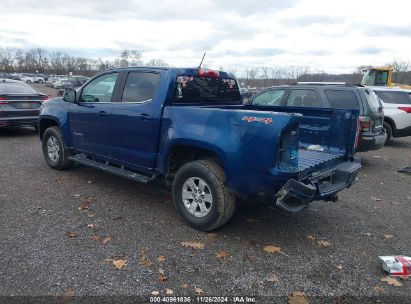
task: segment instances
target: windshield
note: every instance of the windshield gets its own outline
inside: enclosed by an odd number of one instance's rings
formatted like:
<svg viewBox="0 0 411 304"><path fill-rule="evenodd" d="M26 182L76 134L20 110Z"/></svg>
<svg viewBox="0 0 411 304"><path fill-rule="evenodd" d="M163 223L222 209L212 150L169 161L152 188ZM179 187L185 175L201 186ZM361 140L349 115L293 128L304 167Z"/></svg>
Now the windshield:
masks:
<svg viewBox="0 0 411 304"><path fill-rule="evenodd" d="M241 104L241 97L238 85L236 80L229 78L201 77L199 76L177 76L177 85L174 97L174 103L235 103Z"/></svg>

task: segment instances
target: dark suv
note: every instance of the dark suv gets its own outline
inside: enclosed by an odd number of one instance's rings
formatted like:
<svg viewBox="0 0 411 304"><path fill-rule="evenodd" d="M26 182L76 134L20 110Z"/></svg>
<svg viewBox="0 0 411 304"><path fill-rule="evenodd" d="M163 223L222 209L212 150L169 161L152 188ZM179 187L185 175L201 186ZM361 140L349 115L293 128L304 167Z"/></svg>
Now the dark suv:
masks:
<svg viewBox="0 0 411 304"><path fill-rule="evenodd" d="M261 92L248 102L248 104L257 105L266 108L273 108L273 112L277 108L291 108L290 111L298 113L298 108L305 108L309 107L322 108L351 109L355 109L359 111L360 129L361 130L357 149L358 152L380 149L384 144L387 136L383 127L383 122L384 116L382 106L377 96L374 91L368 88L340 83L299 83L289 86L277 86L268 88ZM309 122L309 117L303 118ZM316 132L315 127L313 127L312 132Z"/></svg>

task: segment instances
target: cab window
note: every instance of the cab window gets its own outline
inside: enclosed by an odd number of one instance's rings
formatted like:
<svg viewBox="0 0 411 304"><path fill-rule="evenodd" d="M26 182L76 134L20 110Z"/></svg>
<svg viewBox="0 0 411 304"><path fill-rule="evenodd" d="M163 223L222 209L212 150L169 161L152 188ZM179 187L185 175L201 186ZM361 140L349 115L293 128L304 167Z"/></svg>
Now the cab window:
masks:
<svg viewBox="0 0 411 304"><path fill-rule="evenodd" d="M111 99L118 75L118 73L113 73L109 74L105 74L95 79L86 86L84 88L82 92L81 99L82 102L93 102L91 103L100 102L111 102Z"/></svg>
<svg viewBox="0 0 411 304"><path fill-rule="evenodd" d="M286 102L287 107L288 106L303 107L322 107L322 104L320 100L318 95L315 90L298 89L294 89L292 90L291 90Z"/></svg>
<svg viewBox="0 0 411 304"><path fill-rule="evenodd" d="M285 89L282 89L278 90L271 90L264 92L259 95L258 95L252 100L252 104L254 105L275 106L280 106L281 101L283 96L285 92Z"/></svg>
<svg viewBox="0 0 411 304"><path fill-rule="evenodd" d="M156 73L140 72L130 72L128 75L121 99L121 102L142 102L150 100L154 98L159 82L160 78L160 74Z"/></svg>

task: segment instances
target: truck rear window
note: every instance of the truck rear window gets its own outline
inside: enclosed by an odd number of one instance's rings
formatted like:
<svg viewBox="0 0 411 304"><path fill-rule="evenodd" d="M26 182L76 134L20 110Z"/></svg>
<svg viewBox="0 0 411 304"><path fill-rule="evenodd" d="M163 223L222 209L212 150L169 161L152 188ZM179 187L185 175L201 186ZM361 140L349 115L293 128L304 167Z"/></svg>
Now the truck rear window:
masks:
<svg viewBox="0 0 411 304"><path fill-rule="evenodd" d="M229 78L194 76L177 76L177 85L174 97L174 103L235 103L241 104L241 97L238 85L236 80Z"/></svg>
<svg viewBox="0 0 411 304"><path fill-rule="evenodd" d="M358 100L354 92L345 90L325 90L325 93L329 102L331 108L340 109L359 109L359 105Z"/></svg>

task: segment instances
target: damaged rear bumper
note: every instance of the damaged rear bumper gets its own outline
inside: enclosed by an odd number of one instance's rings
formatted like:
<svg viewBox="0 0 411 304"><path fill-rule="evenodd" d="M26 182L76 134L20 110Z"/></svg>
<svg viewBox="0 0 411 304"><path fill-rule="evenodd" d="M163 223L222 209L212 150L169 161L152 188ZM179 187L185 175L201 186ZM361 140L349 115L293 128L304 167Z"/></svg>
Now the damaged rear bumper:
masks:
<svg viewBox="0 0 411 304"><path fill-rule="evenodd" d="M353 161L349 161L339 164L331 169L315 172L299 181L294 179L288 180L277 194L277 198L276 205L281 208L289 212L295 213L307 207L310 202L317 200L335 200L337 192L349 187L358 181L357 174L361 167L360 160L355 160Z"/></svg>

